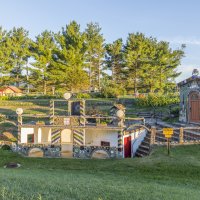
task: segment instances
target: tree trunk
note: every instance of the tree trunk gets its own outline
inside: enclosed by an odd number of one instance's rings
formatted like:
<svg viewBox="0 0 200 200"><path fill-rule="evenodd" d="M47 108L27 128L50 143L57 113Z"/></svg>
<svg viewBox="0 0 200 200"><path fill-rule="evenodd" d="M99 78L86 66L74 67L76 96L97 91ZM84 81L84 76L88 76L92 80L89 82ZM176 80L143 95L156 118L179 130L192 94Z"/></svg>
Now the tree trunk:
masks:
<svg viewBox="0 0 200 200"><path fill-rule="evenodd" d="M28 68L28 62L26 65L26 72L27 86L27 93L28 95L30 91L29 90L29 76L28 71L29 73Z"/></svg>
<svg viewBox="0 0 200 200"><path fill-rule="evenodd" d="M92 85L92 66L90 65L92 65L90 61L89 75L90 87L89 91L90 90L91 93Z"/></svg>
<svg viewBox="0 0 200 200"><path fill-rule="evenodd" d="M135 66L134 77L134 91L135 95L137 92L137 68L136 70L137 66Z"/></svg>
<svg viewBox="0 0 200 200"><path fill-rule="evenodd" d="M19 87L19 75L17 75L16 78L16 86Z"/></svg>
<svg viewBox="0 0 200 200"><path fill-rule="evenodd" d="M44 95L46 95L46 89L47 85L45 79L44 82L44 86L43 84L44 88Z"/></svg>
<svg viewBox="0 0 200 200"><path fill-rule="evenodd" d="M100 91L100 72L101 74L100 65L100 61L98 61L98 88Z"/></svg>

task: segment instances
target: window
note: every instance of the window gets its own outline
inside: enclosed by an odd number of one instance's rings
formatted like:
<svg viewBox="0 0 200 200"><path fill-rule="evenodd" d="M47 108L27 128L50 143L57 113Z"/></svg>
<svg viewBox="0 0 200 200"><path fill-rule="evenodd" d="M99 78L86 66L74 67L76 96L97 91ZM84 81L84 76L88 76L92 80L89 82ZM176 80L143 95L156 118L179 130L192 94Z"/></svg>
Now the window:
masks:
<svg viewBox="0 0 200 200"><path fill-rule="evenodd" d="M28 143L34 143L34 134L28 134L28 139L27 137Z"/></svg>
<svg viewBox="0 0 200 200"><path fill-rule="evenodd" d="M102 141L101 142L101 146L111 147L110 146L110 142Z"/></svg>
<svg viewBox="0 0 200 200"><path fill-rule="evenodd" d="M191 95L191 100L198 100L199 97L198 94L195 93Z"/></svg>

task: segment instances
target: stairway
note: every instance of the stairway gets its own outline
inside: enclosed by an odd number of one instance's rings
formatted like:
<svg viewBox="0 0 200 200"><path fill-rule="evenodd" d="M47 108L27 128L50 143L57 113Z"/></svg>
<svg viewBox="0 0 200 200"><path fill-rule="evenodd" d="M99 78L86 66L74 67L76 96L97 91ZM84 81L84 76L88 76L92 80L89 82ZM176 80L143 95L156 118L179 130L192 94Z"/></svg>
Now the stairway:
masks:
<svg viewBox="0 0 200 200"><path fill-rule="evenodd" d="M153 113L149 112L148 112L138 112L137 115L138 117L149 118L155 117L153 115Z"/></svg>
<svg viewBox="0 0 200 200"><path fill-rule="evenodd" d="M144 139L137 150L135 154L136 157L141 157L148 156L150 153L150 134L148 131Z"/></svg>

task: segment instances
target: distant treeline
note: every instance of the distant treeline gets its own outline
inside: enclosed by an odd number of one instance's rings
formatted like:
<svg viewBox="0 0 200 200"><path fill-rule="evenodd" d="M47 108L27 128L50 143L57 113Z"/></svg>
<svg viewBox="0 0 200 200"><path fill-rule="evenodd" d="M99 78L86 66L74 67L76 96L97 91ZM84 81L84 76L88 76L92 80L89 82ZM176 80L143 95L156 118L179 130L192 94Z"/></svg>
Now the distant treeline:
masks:
<svg viewBox="0 0 200 200"><path fill-rule="evenodd" d="M76 92L97 90L109 94L139 93L172 91L176 85L174 80L179 74L176 70L184 54L184 44L178 49L172 50L167 41L157 41L157 39L152 37L147 37L141 33L130 33L124 43L120 38L110 44L106 43L100 27L97 23L89 23L83 33L80 29L80 25L73 21L60 30L57 34L47 30L36 36L35 40L30 39L28 31L23 28L14 28L8 31L0 27L0 85L15 85L20 87L26 91L41 92L45 94L53 90L57 92L68 91Z"/></svg>

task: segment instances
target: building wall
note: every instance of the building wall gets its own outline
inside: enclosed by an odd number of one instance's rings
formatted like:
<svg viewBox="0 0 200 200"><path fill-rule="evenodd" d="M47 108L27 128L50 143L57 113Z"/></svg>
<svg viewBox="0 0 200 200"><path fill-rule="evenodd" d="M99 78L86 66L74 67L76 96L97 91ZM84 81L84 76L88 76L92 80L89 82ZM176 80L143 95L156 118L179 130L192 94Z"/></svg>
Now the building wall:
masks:
<svg viewBox="0 0 200 200"><path fill-rule="evenodd" d="M199 80L197 83L194 79L194 81L192 81L180 86L180 105L179 120L180 122L184 122L187 123L189 119L188 120L189 110L189 94L194 91L200 92L200 84Z"/></svg>
<svg viewBox="0 0 200 200"><path fill-rule="evenodd" d="M110 146L113 147L117 147L118 145L118 131L114 130L116 131L111 130L113 131L105 130L95 130L97 129L92 130L88 129L90 130L86 130L85 135L85 145L94 146L101 146L101 141L110 142Z"/></svg>
<svg viewBox="0 0 200 200"><path fill-rule="evenodd" d="M40 127L42 128L35 127L34 130L34 143L37 144L47 144L51 142L51 129L47 127Z"/></svg>
<svg viewBox="0 0 200 200"><path fill-rule="evenodd" d="M94 146L101 146L101 141L108 142L110 142L110 146L113 147L117 147L118 145L118 131L103 130L99 130L93 129L95 130L86 130L85 137L85 145ZM27 143L27 138L28 134L33 134L34 132L34 144L41 144L39 143L46 144L50 144L51 142L51 128L47 127L41 127L39 128L34 126L31 128L21 128L21 143ZM61 131L61 143L69 144L73 144L73 135L71 130L69 129L65 129Z"/></svg>
<svg viewBox="0 0 200 200"><path fill-rule="evenodd" d="M51 129L47 127L43 127L39 128L34 126L33 127L27 128L21 128L21 143L26 143L28 142L27 138L28 140L28 135L30 134L34 134L34 144L46 144L51 143Z"/></svg>
<svg viewBox="0 0 200 200"><path fill-rule="evenodd" d="M21 143L27 143L27 140L28 134L33 134L34 132L34 128L21 128Z"/></svg>

